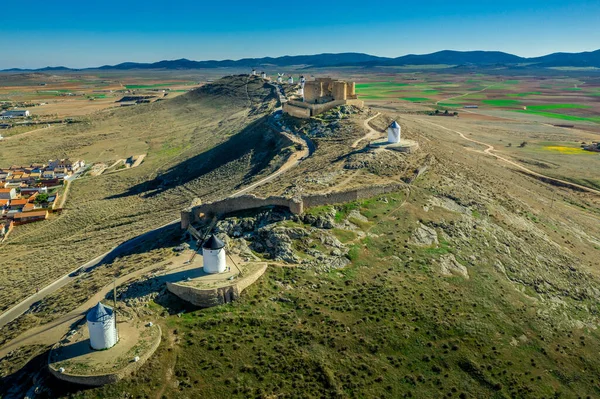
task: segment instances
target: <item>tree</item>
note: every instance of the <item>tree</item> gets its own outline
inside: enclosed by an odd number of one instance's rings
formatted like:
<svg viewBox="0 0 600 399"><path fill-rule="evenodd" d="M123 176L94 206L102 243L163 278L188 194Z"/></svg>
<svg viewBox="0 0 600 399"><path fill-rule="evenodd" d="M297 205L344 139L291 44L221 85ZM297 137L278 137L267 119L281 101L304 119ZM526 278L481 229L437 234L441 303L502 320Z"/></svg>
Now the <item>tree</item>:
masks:
<svg viewBox="0 0 600 399"><path fill-rule="evenodd" d="M44 193L40 193L35 199L34 202L37 204L39 204L47 202L49 197L48 194Z"/></svg>
<svg viewBox="0 0 600 399"><path fill-rule="evenodd" d="M528 143L525 141L523 142L519 145L519 148L524 148Z"/></svg>

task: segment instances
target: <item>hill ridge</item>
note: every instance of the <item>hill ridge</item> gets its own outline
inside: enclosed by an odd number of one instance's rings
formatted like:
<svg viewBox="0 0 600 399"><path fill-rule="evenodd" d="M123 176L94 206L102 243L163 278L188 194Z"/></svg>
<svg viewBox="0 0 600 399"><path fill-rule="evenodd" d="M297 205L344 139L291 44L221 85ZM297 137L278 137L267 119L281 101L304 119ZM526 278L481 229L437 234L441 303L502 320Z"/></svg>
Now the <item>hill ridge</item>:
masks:
<svg viewBox="0 0 600 399"><path fill-rule="evenodd" d="M530 64L529 67L547 68L552 67L595 67L600 68L600 49L593 51L588 51L575 53L557 52L538 57L523 57L500 51L476 50L471 51L443 50L427 54L408 54L394 58L374 56L369 54L353 52L337 53L323 53L311 55L303 55L272 57L214 60L195 61L184 58L173 60L163 60L151 63L125 62L114 65L107 65L77 69L62 66L33 69L19 68L12 68L1 70L1 72L64 71L103 70L158 69L177 70L188 69L241 68L247 68L268 66L285 67L297 66L320 67L355 66L360 67L446 64L451 65L472 65L481 66L501 64L508 65Z"/></svg>

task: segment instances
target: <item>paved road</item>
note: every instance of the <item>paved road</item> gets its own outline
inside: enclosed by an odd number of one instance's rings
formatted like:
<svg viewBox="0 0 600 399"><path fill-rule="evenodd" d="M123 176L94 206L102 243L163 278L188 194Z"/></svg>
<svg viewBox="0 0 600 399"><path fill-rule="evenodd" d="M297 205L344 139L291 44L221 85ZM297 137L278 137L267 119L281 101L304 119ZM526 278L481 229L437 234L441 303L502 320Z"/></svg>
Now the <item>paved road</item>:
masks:
<svg viewBox="0 0 600 399"><path fill-rule="evenodd" d="M50 295L71 282L77 278L77 271L88 272L100 265L105 261L131 250L142 243L154 233L158 231L175 225L179 223L180 218L143 234L123 243L116 247L71 271L71 272L63 276L11 308L0 315L0 329L24 313L34 304L42 300L47 296Z"/></svg>
<svg viewBox="0 0 600 399"><path fill-rule="evenodd" d="M80 269L89 272L106 260L119 254L129 251L134 248L159 230L171 227L180 223L180 219L177 219L157 228L144 233L130 240L125 242L81 266L50 284L6 311L0 315L0 328L11 322L24 313L35 303L42 300L47 296L50 295L71 282L76 278L75 272ZM312 143L307 137L301 140L295 136L284 132L278 129L282 133L295 142L303 144L303 150L292 155L289 160L276 171L263 179L231 195L230 197L242 195L263 184L275 178L290 169L298 165L307 157L311 154L310 150Z"/></svg>

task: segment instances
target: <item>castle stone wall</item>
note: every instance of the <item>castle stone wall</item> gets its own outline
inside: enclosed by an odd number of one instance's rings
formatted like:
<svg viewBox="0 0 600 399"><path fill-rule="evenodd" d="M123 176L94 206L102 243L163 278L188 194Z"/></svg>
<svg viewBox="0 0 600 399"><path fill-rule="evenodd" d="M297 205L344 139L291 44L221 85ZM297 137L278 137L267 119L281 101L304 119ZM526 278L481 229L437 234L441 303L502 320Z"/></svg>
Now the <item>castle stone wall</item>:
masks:
<svg viewBox="0 0 600 399"><path fill-rule="evenodd" d="M364 187L351 190L322 194L314 194L302 196L301 198L289 198L274 196L266 198L260 198L253 195L246 195L238 197L229 198L219 201L200 205L183 210L181 216L181 228L186 230L190 223L197 222L203 217L219 215L245 210L260 208L271 206L279 206L287 208L294 214L302 214L306 208L325 205L330 205L350 202L400 190L404 186L397 183L392 184Z"/></svg>

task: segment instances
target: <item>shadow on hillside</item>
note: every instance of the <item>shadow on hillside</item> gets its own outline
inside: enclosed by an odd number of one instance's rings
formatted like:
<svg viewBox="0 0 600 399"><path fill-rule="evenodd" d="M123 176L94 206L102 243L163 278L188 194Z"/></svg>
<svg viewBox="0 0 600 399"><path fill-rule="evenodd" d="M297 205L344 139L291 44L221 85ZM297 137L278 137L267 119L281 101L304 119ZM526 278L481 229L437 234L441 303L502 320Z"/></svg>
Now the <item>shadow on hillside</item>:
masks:
<svg viewBox="0 0 600 399"><path fill-rule="evenodd" d="M250 156L250 169L245 175L243 180L249 179L267 167L282 147L293 144L288 139L275 133L267 123L267 115L254 122L224 142L211 149L186 160L168 170L149 181L138 184L123 193L108 197L110 199L139 195L148 198L158 195L164 191L187 183L195 179L212 172L228 164L245 156Z"/></svg>
<svg viewBox="0 0 600 399"><path fill-rule="evenodd" d="M114 248L96 264L83 269L85 272L89 272L99 267L113 263L118 258L126 255L143 254L155 249L172 247L180 243L181 229L178 221L161 227L155 230L152 230L132 238L120 244Z"/></svg>

